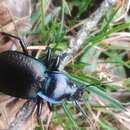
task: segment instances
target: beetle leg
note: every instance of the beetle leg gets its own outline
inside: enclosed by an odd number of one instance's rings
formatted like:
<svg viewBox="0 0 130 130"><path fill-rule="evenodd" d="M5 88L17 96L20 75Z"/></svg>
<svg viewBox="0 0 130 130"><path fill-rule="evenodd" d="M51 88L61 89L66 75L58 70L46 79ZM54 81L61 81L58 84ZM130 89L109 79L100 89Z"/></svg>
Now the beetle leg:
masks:
<svg viewBox="0 0 130 130"><path fill-rule="evenodd" d="M37 119L39 123L40 121L40 116L42 112L43 100L39 97L38 96L37 103Z"/></svg>
<svg viewBox="0 0 130 130"><path fill-rule="evenodd" d="M0 32L1 35L3 35L14 38L18 40L19 40L19 42L21 46L24 53L28 55L28 52L22 40L20 40L22 39L18 37L4 32Z"/></svg>
<svg viewBox="0 0 130 130"><path fill-rule="evenodd" d="M61 62L61 57L58 55L54 61L52 66L52 70L55 71L57 71Z"/></svg>
<svg viewBox="0 0 130 130"><path fill-rule="evenodd" d="M53 111L53 104L52 104L48 102L47 103L48 107L50 111Z"/></svg>
<svg viewBox="0 0 130 130"><path fill-rule="evenodd" d="M44 60L44 64L45 62L46 66L49 66L51 59L51 51L52 53L51 48L47 47L47 51L46 58Z"/></svg>

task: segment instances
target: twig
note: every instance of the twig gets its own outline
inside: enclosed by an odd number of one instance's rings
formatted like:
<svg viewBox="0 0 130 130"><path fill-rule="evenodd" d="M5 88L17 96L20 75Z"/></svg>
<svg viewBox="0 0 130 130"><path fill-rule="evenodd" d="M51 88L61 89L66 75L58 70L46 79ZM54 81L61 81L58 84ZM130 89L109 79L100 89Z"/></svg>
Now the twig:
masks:
<svg viewBox="0 0 130 130"><path fill-rule="evenodd" d="M40 45L36 46L28 46L27 49L30 50L45 50L46 48L46 46Z"/></svg>
<svg viewBox="0 0 130 130"><path fill-rule="evenodd" d="M47 122L45 130L49 130L48 127L49 129L49 125L51 121L52 116L52 112L50 112Z"/></svg>
<svg viewBox="0 0 130 130"><path fill-rule="evenodd" d="M18 112L14 121L10 124L9 129L10 130L20 130L20 128L23 124L24 125L25 122L32 112L34 107L35 107L36 103L36 102L27 101L23 106L19 112Z"/></svg>
<svg viewBox="0 0 130 130"><path fill-rule="evenodd" d="M66 55L62 61L61 66L60 64L60 69L62 69L68 64L68 60L69 62L77 53L80 49L82 44L83 44L86 38L90 36L94 29L95 28L97 27L98 23L103 16L109 11L113 4L114 5L116 1L117 0L112 1L114 0L104 0L101 4L101 6L85 20L83 25L77 34L76 37L72 37L70 40L69 48L64 51L63 54L67 54Z"/></svg>

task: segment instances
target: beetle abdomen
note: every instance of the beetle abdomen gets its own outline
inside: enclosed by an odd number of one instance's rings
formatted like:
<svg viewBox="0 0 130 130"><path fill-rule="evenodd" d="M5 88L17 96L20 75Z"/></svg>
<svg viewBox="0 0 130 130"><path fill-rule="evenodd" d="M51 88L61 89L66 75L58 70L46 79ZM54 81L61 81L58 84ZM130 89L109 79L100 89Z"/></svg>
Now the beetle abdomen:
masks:
<svg viewBox="0 0 130 130"><path fill-rule="evenodd" d="M45 65L36 59L30 56L28 56L20 52L14 51L7 51L0 54L0 91L6 94L17 97L26 98L32 98L36 96L37 92L41 86L40 86L45 77L45 73L46 69Z"/></svg>

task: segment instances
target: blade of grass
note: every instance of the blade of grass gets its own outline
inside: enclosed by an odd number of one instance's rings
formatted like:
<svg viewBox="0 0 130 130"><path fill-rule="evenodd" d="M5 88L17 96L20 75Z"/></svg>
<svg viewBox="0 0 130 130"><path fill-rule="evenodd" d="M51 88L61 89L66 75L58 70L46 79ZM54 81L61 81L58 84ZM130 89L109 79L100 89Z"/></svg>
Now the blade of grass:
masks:
<svg viewBox="0 0 130 130"><path fill-rule="evenodd" d="M63 105L64 112L70 121L74 126L76 129L76 130L80 130L80 129L77 124L74 118L70 112L69 111L65 102L63 102L62 107Z"/></svg>
<svg viewBox="0 0 130 130"><path fill-rule="evenodd" d="M110 103L113 107L121 109L125 109L121 103L117 100L113 98L108 95L103 91L97 88L97 87L87 83L87 82L84 81L77 77L76 78L69 75L69 77L70 77L74 80L80 83L85 86L85 89L90 92L92 92L97 95L103 99L104 99Z"/></svg>
<svg viewBox="0 0 130 130"><path fill-rule="evenodd" d="M40 5L41 19L41 32L44 36L45 32L45 0L40 0Z"/></svg>
<svg viewBox="0 0 130 130"><path fill-rule="evenodd" d="M88 42L92 42L94 44L99 43L102 39L106 37L112 33L121 31L128 28L129 26L130 28L130 22L126 22L128 23L124 23L117 26L116 27L112 27L109 31L105 31L104 33L98 33L98 34L94 36L90 36L84 43L85 45L87 43L88 45Z"/></svg>

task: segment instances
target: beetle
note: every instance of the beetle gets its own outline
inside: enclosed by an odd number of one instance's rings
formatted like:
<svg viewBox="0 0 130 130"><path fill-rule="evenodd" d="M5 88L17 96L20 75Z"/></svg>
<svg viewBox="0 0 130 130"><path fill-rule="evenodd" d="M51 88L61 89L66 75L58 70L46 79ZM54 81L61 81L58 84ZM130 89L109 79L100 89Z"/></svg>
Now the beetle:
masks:
<svg viewBox="0 0 130 130"><path fill-rule="evenodd" d="M58 68L60 64L60 56L57 56L54 61L52 65L51 62L52 62L51 55L51 49L47 47L47 54L45 59L44 60L40 60L35 58L28 54L28 52L24 44L20 38L11 34L6 33L4 32L0 32L1 35L5 35L14 38L18 40L22 48L23 52L21 52L10 50L1 53L0 56L0 92L1 92L14 97L26 99L37 99L37 104L39 109L40 108L40 104L44 101L43 100L47 101L49 107L51 108L52 103L53 104L57 104L61 103L65 99L70 100L72 101L77 100L81 97L83 93L83 89L75 84L74 84L72 80L66 76L63 72L59 71ZM51 63L51 69L49 69L50 65Z"/></svg>

